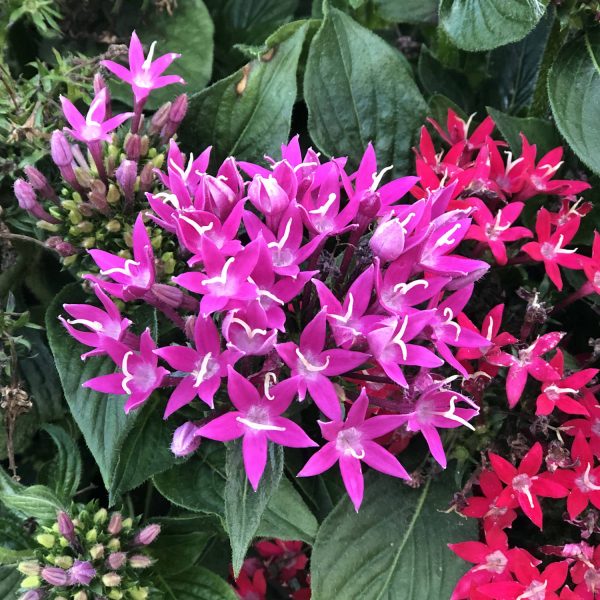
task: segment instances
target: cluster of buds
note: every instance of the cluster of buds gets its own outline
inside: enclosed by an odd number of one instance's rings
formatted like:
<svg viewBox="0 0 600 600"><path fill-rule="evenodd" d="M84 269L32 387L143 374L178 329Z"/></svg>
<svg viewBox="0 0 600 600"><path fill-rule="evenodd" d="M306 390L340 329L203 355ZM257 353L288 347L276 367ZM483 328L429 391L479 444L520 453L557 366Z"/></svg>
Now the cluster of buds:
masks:
<svg viewBox="0 0 600 600"><path fill-rule="evenodd" d="M94 97L85 116L66 98L61 98L62 109L69 126L62 131L53 131L51 138L51 157L62 177L57 192L42 173L34 167L25 167L25 179L16 179L14 192L20 207L36 219L38 229L43 230L47 246L55 250L67 267L89 267L86 250L99 245L126 258L131 258L131 235L134 216L146 206L145 193L158 193L162 187L155 171L163 165L168 141L173 138L187 111L187 96L183 94L160 107L151 119L145 119L142 111L151 90L173 83L184 83L180 77L160 75L177 55L169 54L152 61L155 43L145 59L140 41L134 32L131 42L130 70L111 61L103 61L103 66L131 84L134 96L134 111L112 115L110 92L102 76L97 73L94 79ZM159 271L167 275L174 273L175 259L158 228L151 236L153 247L160 252ZM124 125L129 120L129 128Z"/></svg>
<svg viewBox="0 0 600 600"><path fill-rule="evenodd" d="M146 549L156 538L160 532L160 526L155 524L140 528L137 519L125 518L118 512L111 513L92 502L84 507L73 505L73 518L64 512L58 512L56 523L49 527L41 527L35 539L38 546L35 552L35 559L20 562L17 569L25 576L21 583L21 600L144 600L149 597L150 589L144 581L144 570L151 566L153 562Z"/></svg>

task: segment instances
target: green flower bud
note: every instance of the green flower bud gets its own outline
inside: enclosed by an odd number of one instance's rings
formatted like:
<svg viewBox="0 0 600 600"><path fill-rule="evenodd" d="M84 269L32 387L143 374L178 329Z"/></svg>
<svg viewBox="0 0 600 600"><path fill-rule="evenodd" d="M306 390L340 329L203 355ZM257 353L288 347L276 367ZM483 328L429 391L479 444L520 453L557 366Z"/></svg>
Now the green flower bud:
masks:
<svg viewBox="0 0 600 600"><path fill-rule="evenodd" d="M116 587L120 585L121 581L121 576L114 572L109 572L102 576L102 583L107 587Z"/></svg>
<svg viewBox="0 0 600 600"><path fill-rule="evenodd" d="M161 245L162 245L163 239L162 235L159 233L153 236L151 240L151 244L153 248L153 249L157 250L160 249Z"/></svg>
<svg viewBox="0 0 600 600"><path fill-rule="evenodd" d="M72 197L73 200L78 204L82 203L83 201L81 194L78 192L73 192Z"/></svg>
<svg viewBox="0 0 600 600"><path fill-rule="evenodd" d="M55 544L56 540L55 536L49 533L43 533L36 536L36 541L41 545L46 548L51 549Z"/></svg>
<svg viewBox="0 0 600 600"><path fill-rule="evenodd" d="M108 543L107 545L108 549L112 551L113 552L120 550L121 546L120 540L117 538L112 538Z"/></svg>
<svg viewBox="0 0 600 600"><path fill-rule="evenodd" d="M110 232L115 233L120 231L121 229L121 224L115 219L114 219L105 224L105 228Z"/></svg>
<svg viewBox="0 0 600 600"><path fill-rule="evenodd" d="M77 209L78 205L74 200L70 199L66 200L61 201L61 206L66 210L72 210Z"/></svg>
<svg viewBox="0 0 600 600"><path fill-rule="evenodd" d="M97 541L98 532L95 528L90 530L86 533L86 541L93 543Z"/></svg>
<svg viewBox="0 0 600 600"><path fill-rule="evenodd" d="M123 233L123 240L128 247L131 248L133 247L132 231L128 231Z"/></svg>
<svg viewBox="0 0 600 600"><path fill-rule="evenodd" d="M82 247L86 249L93 249L96 244L96 239L94 236L90 236L83 239L81 243Z"/></svg>
<svg viewBox="0 0 600 600"><path fill-rule="evenodd" d="M145 587L136 587L128 590L128 595L131 600L146 600L149 595L149 589Z"/></svg>
<svg viewBox="0 0 600 600"><path fill-rule="evenodd" d="M127 259L131 259L132 257L130 250L123 249L125 250L120 250L117 254L119 257Z"/></svg>
<svg viewBox="0 0 600 600"><path fill-rule="evenodd" d="M65 267L71 267L76 261L78 257L75 253L74 255L69 256L62 259L62 261Z"/></svg>
<svg viewBox="0 0 600 600"><path fill-rule="evenodd" d="M160 169L163 165L165 160L165 156L161 153L156 156L152 161L153 165L157 168Z"/></svg>
<svg viewBox="0 0 600 600"><path fill-rule="evenodd" d="M163 272L167 275L172 275L174 272L176 264L176 261L172 252L166 252L161 256L163 267Z"/></svg>
<svg viewBox="0 0 600 600"><path fill-rule="evenodd" d="M77 230L83 233L90 233L94 230L94 226L91 222L87 221L80 221L76 226Z"/></svg>
<svg viewBox="0 0 600 600"><path fill-rule="evenodd" d="M52 216L60 221L64 220L64 215L62 210L58 207L56 206L53 206L49 207L48 211Z"/></svg>
<svg viewBox="0 0 600 600"><path fill-rule="evenodd" d="M131 529L133 525L133 521L131 518L127 518L123 520L122 525L124 530L126 530L126 531Z"/></svg>
<svg viewBox="0 0 600 600"><path fill-rule="evenodd" d="M36 222L36 226L41 229L49 232L56 233L60 231L60 227L59 224L50 223L46 221L41 220Z"/></svg>
<svg viewBox="0 0 600 600"><path fill-rule="evenodd" d="M70 568L73 564L73 558L69 556L59 556L54 560L54 564L58 567L65 569L65 570Z"/></svg>
<svg viewBox="0 0 600 600"><path fill-rule="evenodd" d="M33 560L24 561L20 562L17 566L17 570L24 575L29 576L34 576L39 574L41 570L41 567L37 561Z"/></svg>
<svg viewBox="0 0 600 600"><path fill-rule="evenodd" d="M59 540L59 544L61 547L62 548L66 548L70 546L70 542L64 537L60 537Z"/></svg>
<svg viewBox="0 0 600 600"><path fill-rule="evenodd" d="M121 591L117 590L113 590L108 594L108 598L112 600L120 600L123 598L123 594Z"/></svg>
<svg viewBox="0 0 600 600"><path fill-rule="evenodd" d="M58 522L56 522L52 525L51 530L51 531L55 533L59 533L59 527Z"/></svg>
<svg viewBox="0 0 600 600"><path fill-rule="evenodd" d="M108 517L108 511L104 508L100 508L95 514L93 519L95 524L103 524L107 521Z"/></svg>
<svg viewBox="0 0 600 600"><path fill-rule="evenodd" d="M108 157L113 159L116 161L120 153L120 149L116 146L112 144L111 143L108 147Z"/></svg>
<svg viewBox="0 0 600 600"><path fill-rule="evenodd" d="M76 225L82 221L84 219L83 218L79 211L71 210L68 215L70 222L74 225Z"/></svg>
<svg viewBox="0 0 600 600"><path fill-rule="evenodd" d="M108 191L106 195L106 199L109 204L115 204L120 201L121 197L120 191L115 185L111 183L109 187Z"/></svg>
<svg viewBox="0 0 600 600"><path fill-rule="evenodd" d="M82 590L73 595L72 598L72 600L88 600L88 596L86 592Z"/></svg>
<svg viewBox="0 0 600 600"><path fill-rule="evenodd" d="M30 576L22 580L20 584L22 589L33 589L37 588L41 585L41 581L40 577L36 576Z"/></svg>
<svg viewBox="0 0 600 600"><path fill-rule="evenodd" d="M90 548L89 553L93 560L96 560L101 558L104 556L105 550L104 546L101 544L96 544Z"/></svg>
<svg viewBox="0 0 600 600"><path fill-rule="evenodd" d="M141 138L140 143L141 147L140 151L142 156L144 156L150 152L151 152L151 148L149 151L149 143L150 141L148 136L144 134Z"/></svg>

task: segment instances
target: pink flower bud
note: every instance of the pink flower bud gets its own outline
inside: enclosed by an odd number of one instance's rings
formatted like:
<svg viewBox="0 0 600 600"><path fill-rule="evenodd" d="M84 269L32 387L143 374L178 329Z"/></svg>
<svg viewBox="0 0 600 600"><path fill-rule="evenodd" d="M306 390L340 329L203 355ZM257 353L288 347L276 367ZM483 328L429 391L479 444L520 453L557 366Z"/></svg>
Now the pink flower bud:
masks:
<svg viewBox="0 0 600 600"><path fill-rule="evenodd" d="M118 570L126 563L127 557L124 552L112 552L108 557L107 562L110 568L114 570Z"/></svg>
<svg viewBox="0 0 600 600"><path fill-rule="evenodd" d="M146 546L152 543L156 538L159 534L161 529L160 525L156 524L152 524L147 526L141 530L137 533L134 539L134 544Z"/></svg>
<svg viewBox="0 0 600 600"><path fill-rule="evenodd" d="M116 535L119 534L122 528L122 523L123 519L121 514L117 512L112 514L107 528L108 532L112 535Z"/></svg>
<svg viewBox="0 0 600 600"><path fill-rule="evenodd" d="M150 190L151 187L154 180L154 168L151 162L148 162L143 168L140 174L140 192L144 193Z"/></svg>
<svg viewBox="0 0 600 600"><path fill-rule="evenodd" d="M96 571L92 566L90 562L85 561L75 560L74 565L68 570L69 582L71 585L76 584L87 586L96 575Z"/></svg>
<svg viewBox="0 0 600 600"><path fill-rule="evenodd" d="M60 568L56 567L47 567L42 570L41 575L44 580L48 583L54 586L58 586L58 587L67 585L69 578L68 573L64 570Z"/></svg>
<svg viewBox="0 0 600 600"><path fill-rule="evenodd" d="M73 160L73 156L70 145L63 133L57 130L52 133L51 140L51 158L58 167L63 167L70 166Z"/></svg>
<svg viewBox="0 0 600 600"><path fill-rule="evenodd" d="M100 73L96 73L94 76L93 80L93 84L94 94L98 94L101 90L107 88L106 82Z"/></svg>
<svg viewBox="0 0 600 600"><path fill-rule="evenodd" d="M116 170L115 175L117 181L121 187L125 198L129 200L133 199L134 191L137 175L137 163L131 160L125 159Z"/></svg>
<svg viewBox="0 0 600 600"><path fill-rule="evenodd" d="M272 177L263 177L257 174L248 187L248 196L253 205L266 216L280 215L288 206L290 201L287 195L276 180Z"/></svg>
<svg viewBox="0 0 600 600"><path fill-rule="evenodd" d="M150 130L151 133L156 134L160 133L163 128L167 123L169 115L171 108L171 102L167 102L161 106L157 110L152 117L151 121Z"/></svg>
<svg viewBox="0 0 600 600"><path fill-rule="evenodd" d="M137 569L143 569L148 567L152 564L152 560L148 556L142 555L132 555L129 560L129 564L132 568Z"/></svg>
<svg viewBox="0 0 600 600"><path fill-rule="evenodd" d="M59 511L57 519L58 523L58 528L61 535L67 539L70 543L74 542L76 538L75 533L75 528L73 522L67 513L63 511Z"/></svg>
<svg viewBox="0 0 600 600"><path fill-rule="evenodd" d="M128 159L135 161L139 160L141 155L142 145L140 136L137 134L128 134L125 140L124 144L124 148Z"/></svg>
<svg viewBox="0 0 600 600"><path fill-rule="evenodd" d="M23 168L29 182L36 191L40 192L42 196L52 200L56 199L56 192L53 190L45 176L36 168L30 165Z"/></svg>
<svg viewBox="0 0 600 600"><path fill-rule="evenodd" d="M28 591L24 594L20 596L18 600L42 600L44 596L44 591L40 589L33 589L35 590L30 590Z"/></svg>
<svg viewBox="0 0 600 600"><path fill-rule="evenodd" d="M378 192L374 192L366 191L360 201L358 212L359 215L370 219L374 218L377 214L381 206L381 201L380 196Z"/></svg>
<svg viewBox="0 0 600 600"><path fill-rule="evenodd" d="M392 262L401 256L404 248L404 240L405 236L403 227L398 218L394 218L382 223L377 227L369 242L370 247L374 254L385 262Z"/></svg>
<svg viewBox="0 0 600 600"><path fill-rule="evenodd" d="M36 193L32 185L28 183L24 180L19 178L14 182L14 193L20 207L24 210L31 212L38 204Z"/></svg>
<svg viewBox="0 0 600 600"><path fill-rule="evenodd" d="M188 98L186 94L180 94L174 101L169 111L168 116L168 121L176 126L180 124L183 120L187 112L188 106Z"/></svg>
<svg viewBox="0 0 600 600"><path fill-rule="evenodd" d="M196 432L198 428L193 422L187 422L175 429L171 445L171 450L174 455L180 457L189 455L197 449L201 442L201 437L196 435Z"/></svg>
<svg viewBox="0 0 600 600"><path fill-rule="evenodd" d="M121 581L121 576L114 572L110 572L103 575L102 579L102 583L107 587L116 587L120 585Z"/></svg>
<svg viewBox="0 0 600 600"><path fill-rule="evenodd" d="M54 249L60 256L65 257L71 256L77 253L77 249L73 245L68 242L64 241L60 236L51 236L46 240L45 245L50 248Z"/></svg>

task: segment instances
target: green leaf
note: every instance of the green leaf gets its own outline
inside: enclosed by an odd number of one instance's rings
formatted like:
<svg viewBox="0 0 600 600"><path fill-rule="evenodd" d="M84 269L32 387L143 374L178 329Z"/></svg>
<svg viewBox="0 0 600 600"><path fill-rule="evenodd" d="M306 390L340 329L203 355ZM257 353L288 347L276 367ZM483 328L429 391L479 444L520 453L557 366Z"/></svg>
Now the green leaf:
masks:
<svg viewBox="0 0 600 600"><path fill-rule="evenodd" d="M502 135L509 144L512 151L515 156L520 155L522 146L519 134L522 132L531 143L535 143L538 149L538 156L542 156L550 150L560 145L560 138L553 124L546 120L531 117L527 118L521 118L510 116L488 106L487 111L491 115Z"/></svg>
<svg viewBox="0 0 600 600"><path fill-rule="evenodd" d="M397 598L404 600L425 600L449 598L458 579L466 569L466 565L447 548L447 543L476 538L476 524L457 515L442 512L451 500L454 488L445 481L431 482L416 490L410 488L397 479L370 472L367 477L364 501L357 515L348 498L344 498L324 521L319 530L311 558L312 600L329 600L333 598L359 598L363 600L391 600Z"/></svg>
<svg viewBox="0 0 600 600"><path fill-rule="evenodd" d="M202 567L197 566L178 574L170 578L159 577L160 586L165 595L165 600L180 600L185 598L185 600L239 600L237 595L229 584L224 580L212 572Z"/></svg>
<svg viewBox="0 0 600 600"><path fill-rule="evenodd" d="M425 23L434 23L437 18L438 6L439 0L372 0L375 7L379 15L390 22L418 24Z"/></svg>
<svg viewBox="0 0 600 600"><path fill-rule="evenodd" d="M255 535L259 537L267 537L288 540L302 540L309 544L313 543L317 533L318 523L315 517L291 482L286 477L282 477L279 486L271 498Z"/></svg>
<svg viewBox="0 0 600 600"><path fill-rule="evenodd" d="M24 576L15 569L14 567L4 566L0 568L0 597L7 599L17 598L17 593L20 587L20 583Z"/></svg>
<svg viewBox="0 0 600 600"><path fill-rule="evenodd" d="M33 550L29 549L21 550L17 550L0 546L0 565L16 565L21 561L30 558L34 557L35 553Z"/></svg>
<svg viewBox="0 0 600 600"><path fill-rule="evenodd" d="M283 447L269 443L267 464L256 491L253 490L248 480L244 466L241 441L237 440L227 445L226 467L225 502L225 520L232 550L232 565L235 578L239 575L247 551L256 534L262 518L270 499L280 483L283 470Z"/></svg>
<svg viewBox="0 0 600 600"><path fill-rule="evenodd" d="M152 546L151 550L153 557L157 559L156 568L163 577L173 576L191 567L203 553L210 539L214 536L214 532L206 528L206 517L186 517L184 518L164 518L156 520L161 526L161 534Z"/></svg>
<svg viewBox="0 0 600 600"><path fill-rule="evenodd" d="M81 458L78 446L72 438L63 428L56 425L47 424L42 428L52 437L57 449L57 454L53 462L50 472L54 492L65 502L70 502L77 490L81 479L82 465Z"/></svg>
<svg viewBox="0 0 600 600"><path fill-rule="evenodd" d="M421 83L424 88L429 95L441 94L445 96L462 107L469 107L472 101L468 81L466 77L458 71L444 67L432 54L427 47L423 45L419 56L418 69L418 76Z"/></svg>
<svg viewBox="0 0 600 600"><path fill-rule="evenodd" d="M292 109L296 99L296 71L308 25L302 23L289 25L275 33L267 42L261 58L254 60L232 75L214 84L205 90L191 97L187 115L180 129L180 138L184 147L195 148L213 145L213 159L219 162L232 155L240 159L251 160L262 159L264 154L276 154L281 144L288 140Z"/></svg>
<svg viewBox="0 0 600 600"><path fill-rule="evenodd" d="M459 48L469 51L480 51L489 50L500 46L518 41L526 36L535 26L544 14L548 0L441 0L439 12L440 22L451 39Z"/></svg>
<svg viewBox="0 0 600 600"><path fill-rule="evenodd" d="M545 15L536 26L524 39L517 43L504 46L494 50L490 55L489 70L493 77L498 96L497 104L500 109L511 114L515 114L527 108L531 103L538 79L540 68L554 19L554 10L548 10Z"/></svg>
<svg viewBox="0 0 600 600"><path fill-rule="evenodd" d="M35 485L28 487L24 487L17 492L0 493L0 501L10 510L14 511L27 517L32 517L44 521L52 522L56 520L57 511L64 510L64 506L60 499L48 487L40 485Z"/></svg>
<svg viewBox="0 0 600 600"><path fill-rule="evenodd" d="M120 449L118 458L111 479L110 492L110 503L114 504L120 495L139 486L151 476L169 469L178 460L169 449L173 433L176 426L172 418L168 423L163 419L164 403L158 400L150 398L140 410L135 426L126 436Z"/></svg>
<svg viewBox="0 0 600 600"><path fill-rule="evenodd" d="M124 397L104 394L81 386L84 382L94 377L114 372L114 364L109 357L95 357L83 362L79 357L85 349L65 331L57 319L62 311L62 304L66 302L89 301L80 289L79 284L72 284L63 290L49 307L46 317L46 325L49 340L69 408L100 470L102 478L107 489L112 487L113 476L119 459L120 451L127 434L138 418L140 411L134 411L127 416L124 411Z"/></svg>
<svg viewBox="0 0 600 600"><path fill-rule="evenodd" d="M590 169L600 174L600 104L598 100L600 96L600 30L596 28L587 32L568 43L560 51L550 71L548 81L548 89L551 108L559 130L573 150Z"/></svg>
<svg viewBox="0 0 600 600"><path fill-rule="evenodd" d="M330 8L310 47L304 81L304 94L309 113L308 125L311 138L321 150L331 156L348 156L351 168L356 167L369 141L373 141L380 166L393 165L395 174L401 174L408 166L410 149L416 129L424 120L426 105L414 81L408 64L401 54L376 35L366 29L338 10Z"/></svg>
<svg viewBox="0 0 600 600"><path fill-rule="evenodd" d="M435 94L429 99L428 106L428 115L439 123L443 124L447 121L448 109L452 109L460 118L466 121L468 120L468 115L457 105L453 101L441 94Z"/></svg>

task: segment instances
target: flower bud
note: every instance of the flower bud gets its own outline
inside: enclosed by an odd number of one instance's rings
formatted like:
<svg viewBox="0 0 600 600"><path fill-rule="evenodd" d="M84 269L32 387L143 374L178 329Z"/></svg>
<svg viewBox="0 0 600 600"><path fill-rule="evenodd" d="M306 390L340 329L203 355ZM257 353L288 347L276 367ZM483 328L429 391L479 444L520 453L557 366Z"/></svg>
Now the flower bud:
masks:
<svg viewBox="0 0 600 600"><path fill-rule="evenodd" d="M114 552L109 555L107 561L108 564L111 569L116 570L120 569L126 562L127 558L126 554L123 552Z"/></svg>
<svg viewBox="0 0 600 600"><path fill-rule="evenodd" d="M85 537L88 542L92 543L96 542L97 538L98 532L95 528L88 530ZM93 243L89 245L93 246Z"/></svg>
<svg viewBox="0 0 600 600"><path fill-rule="evenodd" d="M41 575L44 580L48 583L54 586L63 586L68 583L69 577L66 571L60 568L56 567L47 567L42 570Z"/></svg>
<svg viewBox="0 0 600 600"><path fill-rule="evenodd" d="M181 457L186 456L194 452L199 446L201 442L201 437L195 433L199 428L192 422L186 422L175 430L172 440L171 447L171 452L176 456Z"/></svg>
<svg viewBox="0 0 600 600"><path fill-rule="evenodd" d="M168 114L168 121L176 126L180 124L183 120L187 112L188 106L188 98L186 94L181 94L174 100Z"/></svg>
<svg viewBox="0 0 600 600"><path fill-rule="evenodd" d="M385 262L392 262L401 256L404 249L404 242L405 236L403 227L398 218L394 218L382 223L377 227L370 240L369 245L374 255L378 257Z"/></svg>
<svg viewBox="0 0 600 600"><path fill-rule="evenodd" d="M358 212L358 215L368 219L373 219L377 214L381 207L381 199L379 193L377 192L366 191L360 200Z"/></svg>
<svg viewBox="0 0 600 600"><path fill-rule="evenodd" d="M41 571L41 567L37 561L33 560L24 561L20 562L17 566L17 570L24 575L28 576L32 576L39 575L40 571Z"/></svg>
<svg viewBox="0 0 600 600"><path fill-rule="evenodd" d="M105 547L101 544L95 544L95 545L91 547L89 551L90 555L93 560L97 560L103 557L105 552Z"/></svg>
<svg viewBox="0 0 600 600"><path fill-rule="evenodd" d="M71 519L67 513L63 511L59 511L57 520L58 522L58 530L62 536L63 536L71 543L75 541L75 530L74 525Z"/></svg>
<svg viewBox="0 0 600 600"><path fill-rule="evenodd" d="M140 184L139 188L142 193L145 193L149 191L151 187L154 180L154 168L153 164L149 161L143 168L140 174Z"/></svg>
<svg viewBox="0 0 600 600"><path fill-rule="evenodd" d="M272 216L279 215L288 207L290 200L275 178L256 175L251 182L248 188L248 195L251 202L257 209L267 216Z"/></svg>
<svg viewBox="0 0 600 600"><path fill-rule="evenodd" d="M113 204L117 203L120 199L121 195L118 189L112 182L109 186L108 191L106 195L106 199L109 204Z"/></svg>
<svg viewBox="0 0 600 600"><path fill-rule="evenodd" d="M133 199L134 191L137 175L137 163L132 160L125 159L117 169L115 173L115 177L121 188L126 199L131 200Z"/></svg>
<svg viewBox="0 0 600 600"><path fill-rule="evenodd" d="M170 109L171 111L171 102L167 102L158 108L158 109L154 114L151 120L150 129L151 134L158 134L166 124L168 120Z"/></svg>
<svg viewBox="0 0 600 600"><path fill-rule="evenodd" d="M72 600L88 600L88 596L86 592L82 590L81 590L74 595L73 594Z"/></svg>
<svg viewBox="0 0 600 600"><path fill-rule="evenodd" d="M22 580L20 584L21 588L26 589L30 589L37 588L42 584L41 580L39 576L30 576Z"/></svg>
<svg viewBox="0 0 600 600"><path fill-rule="evenodd" d="M156 538L159 534L161 529L160 525L156 524L152 524L145 527L136 534L134 538L134 544L146 546L152 543Z"/></svg>
<svg viewBox="0 0 600 600"><path fill-rule="evenodd" d="M34 189L41 193L43 197L54 200L57 200L57 196L54 190L53 190L45 176L36 168L30 165L24 167L24 171L30 184L31 184Z"/></svg>
<svg viewBox="0 0 600 600"><path fill-rule="evenodd" d="M39 589L35 589L27 591L24 595L19 596L19 600L42 600L44 594L43 590ZM21 587L27 587L22 585L21 585Z"/></svg>
<svg viewBox="0 0 600 600"><path fill-rule="evenodd" d="M131 529L133 525L133 521L132 518L128 517L122 521L122 526L125 531L126 529L126 531Z"/></svg>
<svg viewBox="0 0 600 600"><path fill-rule="evenodd" d="M47 533L43 533L36 536L37 543L48 549L52 549L56 541L56 537L51 534Z"/></svg>
<svg viewBox="0 0 600 600"><path fill-rule="evenodd" d="M116 587L120 585L121 581L121 576L114 572L109 572L102 576L102 583L107 587Z"/></svg>
<svg viewBox="0 0 600 600"><path fill-rule="evenodd" d="M68 573L70 580L73 584L77 584L87 586L96 575L96 570L92 566L90 562L86 561L75 560L74 564Z"/></svg>
<svg viewBox="0 0 600 600"><path fill-rule="evenodd" d="M124 144L124 148L128 159L134 161L138 161L141 155L142 145L140 136L138 134L134 134L128 133L125 139Z"/></svg>
<svg viewBox="0 0 600 600"><path fill-rule="evenodd" d="M137 588L132 588L128 590L129 597L133 600L147 600L148 596L149 596L149 592L148 588L144 587L135 587Z"/></svg>
<svg viewBox="0 0 600 600"><path fill-rule="evenodd" d="M122 523L123 521L121 513L115 512L117 513L112 513L107 529L111 535L115 535L119 534L122 528Z"/></svg>
<svg viewBox="0 0 600 600"><path fill-rule="evenodd" d="M110 551L114 552L120 550L121 546L120 540L117 538L113 538L107 543L107 547Z"/></svg>
<svg viewBox="0 0 600 600"><path fill-rule="evenodd" d="M24 180L19 178L14 182L14 193L20 208L29 212L39 205L38 202L36 193L32 185Z"/></svg>
<svg viewBox="0 0 600 600"><path fill-rule="evenodd" d="M94 515L93 520L95 524L104 524L108 518L108 511L104 508L100 508Z"/></svg>
<svg viewBox="0 0 600 600"><path fill-rule="evenodd" d="M143 569L147 568L152 565L152 560L148 556L139 554L141 555L134 555L129 558L129 564L132 568L137 569Z"/></svg>
<svg viewBox="0 0 600 600"><path fill-rule="evenodd" d="M114 589L109 592L108 597L109 600L122 600L123 596L123 592L119 590Z"/></svg>
<svg viewBox="0 0 600 600"><path fill-rule="evenodd" d="M51 156L54 163L59 167L71 166L73 160L73 156L70 145L63 133L58 130L52 133L51 138Z"/></svg>
<svg viewBox="0 0 600 600"><path fill-rule="evenodd" d="M69 556L60 556L55 558L54 563L55 566L65 569L69 569L73 564L73 558Z"/></svg>

